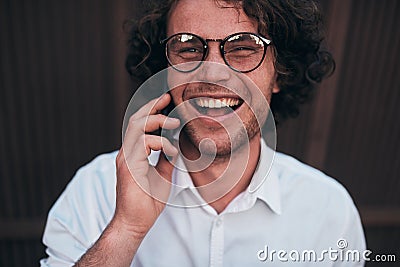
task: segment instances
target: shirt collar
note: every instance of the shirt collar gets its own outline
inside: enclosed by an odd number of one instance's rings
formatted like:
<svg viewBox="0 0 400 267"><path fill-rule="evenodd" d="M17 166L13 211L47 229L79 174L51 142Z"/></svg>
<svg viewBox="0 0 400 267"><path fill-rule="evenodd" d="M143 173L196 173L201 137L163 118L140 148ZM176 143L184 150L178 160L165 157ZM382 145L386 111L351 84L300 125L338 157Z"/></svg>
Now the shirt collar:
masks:
<svg viewBox="0 0 400 267"><path fill-rule="evenodd" d="M173 171L173 176L172 180L174 184L178 186L179 191L175 193L178 193L187 188L193 188L195 187L189 173L188 172L184 163L182 157L178 157L175 163L175 167Z"/></svg>
<svg viewBox="0 0 400 267"><path fill-rule="evenodd" d="M189 173L187 170L182 157L178 156L174 164L174 168L172 173L172 177L171 181L172 185L170 195L168 200L168 204L175 206L203 206L208 204L202 199L200 194L198 193ZM152 166L156 166L160 157L161 151L153 151L153 149L148 157L149 164ZM181 193L189 190L194 194L188 199L186 194L185 199L181 199L182 195Z"/></svg>
<svg viewBox="0 0 400 267"><path fill-rule="evenodd" d="M249 197L255 200L259 199L265 203L271 210L277 214L281 214L281 199L279 179L278 173L273 163L275 156L275 151L268 147L263 138L261 138L261 146L259 162L251 181L247 189L243 194L245 194L245 198ZM179 194L183 191L190 190L196 195L200 204L201 200L201 197L197 191L181 157L178 157L175 163L175 167L172 174L172 187L170 196L170 200L175 203ZM160 152L155 152L153 151L149 157L150 164L154 166L157 163Z"/></svg>
<svg viewBox="0 0 400 267"><path fill-rule="evenodd" d="M259 162L249 186L245 192L261 200L266 204L277 214L281 214L281 197L279 179L278 173L273 163L275 158L275 151L267 146L263 138L261 138L261 149Z"/></svg>

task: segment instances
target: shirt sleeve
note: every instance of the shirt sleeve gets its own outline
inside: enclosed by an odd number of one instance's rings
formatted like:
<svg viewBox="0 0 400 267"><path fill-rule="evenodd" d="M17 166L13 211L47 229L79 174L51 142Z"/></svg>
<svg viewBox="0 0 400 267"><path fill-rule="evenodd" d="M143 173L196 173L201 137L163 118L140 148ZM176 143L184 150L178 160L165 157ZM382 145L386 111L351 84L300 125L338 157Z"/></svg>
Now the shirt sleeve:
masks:
<svg viewBox="0 0 400 267"><path fill-rule="evenodd" d="M43 238L43 242L46 247L46 252L48 257L40 261L40 266L71 266L94 244L110 221L113 215L115 207L115 157L112 155L103 155L93 161L79 170L49 212Z"/></svg>

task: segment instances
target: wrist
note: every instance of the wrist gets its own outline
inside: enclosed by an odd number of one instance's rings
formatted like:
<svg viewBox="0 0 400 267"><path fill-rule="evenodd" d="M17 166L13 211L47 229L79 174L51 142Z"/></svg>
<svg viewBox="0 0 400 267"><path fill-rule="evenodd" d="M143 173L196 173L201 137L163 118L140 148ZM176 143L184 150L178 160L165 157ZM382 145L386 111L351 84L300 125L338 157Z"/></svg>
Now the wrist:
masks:
<svg viewBox="0 0 400 267"><path fill-rule="evenodd" d="M112 219L100 237L96 242L78 261L75 266L129 266L131 263L144 237L138 234L133 233L120 222L118 220ZM118 254L118 258L114 256Z"/></svg>
<svg viewBox="0 0 400 267"><path fill-rule="evenodd" d="M110 221L110 222L108 226L107 227L110 232L112 232L116 239L123 239L127 241L136 243L136 242L140 243L144 238L146 235L148 231L148 229L144 229L143 227L132 226L131 224L127 223L122 220L115 217Z"/></svg>

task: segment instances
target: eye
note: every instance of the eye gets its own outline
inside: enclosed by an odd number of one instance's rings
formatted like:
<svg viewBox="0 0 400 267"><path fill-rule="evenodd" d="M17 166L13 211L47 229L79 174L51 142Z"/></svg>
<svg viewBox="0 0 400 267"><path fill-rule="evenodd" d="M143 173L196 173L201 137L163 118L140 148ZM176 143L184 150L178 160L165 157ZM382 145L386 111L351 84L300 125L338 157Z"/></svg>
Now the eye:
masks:
<svg viewBox="0 0 400 267"><path fill-rule="evenodd" d="M198 46L194 46L186 44L184 45L180 45L176 47L173 48L171 52L170 57L176 57L185 60L201 60L203 56L203 52L202 48Z"/></svg>
<svg viewBox="0 0 400 267"><path fill-rule="evenodd" d="M229 47L229 49L225 50L225 54L233 56L246 56L250 55L259 51L260 50L255 47L251 46L237 46L233 47Z"/></svg>
<svg viewBox="0 0 400 267"><path fill-rule="evenodd" d="M183 46L176 49L175 54L179 57L186 60L201 60L201 59L203 55L203 50L200 48L202 47L192 46Z"/></svg>
<svg viewBox="0 0 400 267"><path fill-rule="evenodd" d="M185 48L181 48L178 52L179 53L200 53L200 52L197 48L193 47L189 47Z"/></svg>
<svg viewBox="0 0 400 267"><path fill-rule="evenodd" d="M257 50L253 47L240 46L242 47L237 47L232 50L235 51L240 51L245 50L249 51L253 51Z"/></svg>

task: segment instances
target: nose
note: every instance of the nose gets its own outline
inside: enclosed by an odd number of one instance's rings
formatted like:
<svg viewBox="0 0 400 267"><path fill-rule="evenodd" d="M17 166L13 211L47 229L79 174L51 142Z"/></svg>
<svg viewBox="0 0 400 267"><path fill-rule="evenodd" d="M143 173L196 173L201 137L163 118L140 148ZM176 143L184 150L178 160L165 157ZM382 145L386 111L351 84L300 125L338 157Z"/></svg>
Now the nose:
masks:
<svg viewBox="0 0 400 267"><path fill-rule="evenodd" d="M210 42L208 46L208 52L201 67L201 71L200 72L202 76L201 78L205 81L216 83L223 81L229 80L230 76L231 69L226 65L219 49L219 44L215 42Z"/></svg>

